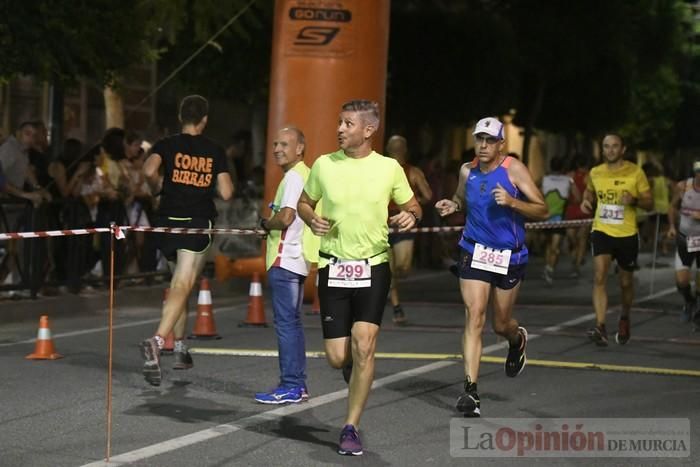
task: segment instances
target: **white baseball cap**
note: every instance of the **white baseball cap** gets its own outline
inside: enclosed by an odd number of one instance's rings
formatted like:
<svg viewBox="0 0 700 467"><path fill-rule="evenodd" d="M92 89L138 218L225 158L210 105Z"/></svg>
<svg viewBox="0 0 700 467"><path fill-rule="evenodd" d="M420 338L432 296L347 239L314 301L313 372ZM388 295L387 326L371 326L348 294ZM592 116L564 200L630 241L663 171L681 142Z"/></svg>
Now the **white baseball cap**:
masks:
<svg viewBox="0 0 700 467"><path fill-rule="evenodd" d="M498 138L502 141L504 139L503 132L503 123L497 119L492 117L487 117L478 121L476 125L472 134L475 135L484 133L490 136Z"/></svg>

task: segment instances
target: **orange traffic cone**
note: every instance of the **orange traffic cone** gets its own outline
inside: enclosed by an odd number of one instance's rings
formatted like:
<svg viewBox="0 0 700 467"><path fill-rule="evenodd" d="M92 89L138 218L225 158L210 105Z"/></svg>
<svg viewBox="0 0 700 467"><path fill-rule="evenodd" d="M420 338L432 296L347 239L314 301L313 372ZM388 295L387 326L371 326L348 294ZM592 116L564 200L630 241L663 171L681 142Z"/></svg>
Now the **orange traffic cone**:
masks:
<svg viewBox="0 0 700 467"><path fill-rule="evenodd" d="M161 350L162 353L168 354L173 352L174 348L174 335L172 331L166 336L164 344ZM169 288L165 288L163 292L163 297L162 304L165 305L168 297L169 292Z"/></svg>
<svg viewBox="0 0 700 467"><path fill-rule="evenodd" d="M246 320L239 324L240 327L257 326L264 327L268 326L265 316L261 281L260 280L260 274L254 271L249 290L249 300L248 311Z"/></svg>
<svg viewBox="0 0 700 467"><path fill-rule="evenodd" d="M62 358L63 356L55 352L54 345L51 336L51 332L49 328L48 319L48 315L42 315L40 318L37 338L34 353L28 355L24 358L34 360L40 360L44 359L53 360Z"/></svg>
<svg viewBox="0 0 700 467"><path fill-rule="evenodd" d="M203 277L200 284L200 289L198 297L197 314L192 334L187 338L192 339L221 339L216 330L213 313L212 299L208 279Z"/></svg>

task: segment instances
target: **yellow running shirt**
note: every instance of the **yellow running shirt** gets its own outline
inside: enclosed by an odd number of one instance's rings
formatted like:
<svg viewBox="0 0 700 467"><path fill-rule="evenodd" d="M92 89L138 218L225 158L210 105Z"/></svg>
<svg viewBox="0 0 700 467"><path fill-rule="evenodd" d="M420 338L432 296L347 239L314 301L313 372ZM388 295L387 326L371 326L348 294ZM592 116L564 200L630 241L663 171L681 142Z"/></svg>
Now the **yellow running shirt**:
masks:
<svg viewBox="0 0 700 467"><path fill-rule="evenodd" d="M635 206L625 206L621 204L621 198L624 192L629 192L634 198L639 198L640 193L650 191L650 186L646 176L639 166L629 161L623 161L622 166L615 170L610 170L607 163L600 164L591 170L587 183L587 189L595 193L597 200L596 212L593 222L592 230L602 232L613 237L625 237L637 234L636 211Z"/></svg>
<svg viewBox="0 0 700 467"><path fill-rule="evenodd" d="M304 190L311 199L323 202L322 216L331 222L330 232L321 237L320 252L342 259L370 259L370 264L375 265L388 261L388 201L393 201L398 205L406 203L414 196L406 177L404 171L395 159L383 156L373 151L368 156L358 159L347 157L342 149L333 153L321 156L314 162ZM325 267L329 261L322 256L319 260L319 268Z"/></svg>

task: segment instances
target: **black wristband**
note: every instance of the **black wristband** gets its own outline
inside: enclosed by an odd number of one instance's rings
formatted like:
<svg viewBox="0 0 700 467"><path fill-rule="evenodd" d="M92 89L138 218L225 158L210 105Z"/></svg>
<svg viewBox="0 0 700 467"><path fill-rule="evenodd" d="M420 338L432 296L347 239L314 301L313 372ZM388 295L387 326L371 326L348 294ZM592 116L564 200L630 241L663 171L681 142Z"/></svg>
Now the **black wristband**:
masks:
<svg viewBox="0 0 700 467"><path fill-rule="evenodd" d="M421 221L421 220L416 214L414 211L410 211L410 209L408 212L413 215L414 219L415 219L415 223L416 225L420 223Z"/></svg>
<svg viewBox="0 0 700 467"><path fill-rule="evenodd" d="M267 219L263 218L261 218L259 222L259 224L260 228L264 230L265 232L269 234L270 232L270 230L267 226Z"/></svg>

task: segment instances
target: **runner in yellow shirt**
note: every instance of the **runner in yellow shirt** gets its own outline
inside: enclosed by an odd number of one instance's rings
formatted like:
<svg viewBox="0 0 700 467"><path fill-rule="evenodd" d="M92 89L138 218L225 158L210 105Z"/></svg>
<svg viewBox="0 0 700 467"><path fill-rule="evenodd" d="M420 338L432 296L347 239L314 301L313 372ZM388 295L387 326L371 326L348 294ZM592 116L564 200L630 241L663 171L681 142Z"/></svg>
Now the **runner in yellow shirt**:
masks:
<svg viewBox="0 0 700 467"><path fill-rule="evenodd" d="M581 207L584 213L593 212L593 205L597 202L592 228L591 241L594 260L594 273L593 304L596 316L596 326L589 331L589 338L599 346L607 346L608 341L605 323L608 304L608 298L606 285L608 272L612 259L616 260L619 270L619 281L622 294L622 309L615 339L618 344L624 344L630 339L630 324L629 315L634 296L633 274L636 267L639 245L638 231L636 219L636 206L649 211L654 206L649 183L646 176L639 166L623 159L626 148L622 137L614 133L607 133L602 142L603 163L593 168L590 172Z"/></svg>
<svg viewBox="0 0 700 467"><path fill-rule="evenodd" d="M403 170L395 159L382 156L372 150L371 139L380 124L378 103L364 100L354 100L342 105L337 132L340 150L320 157L314 163L298 205L298 213L315 234L321 237L319 256L319 298L326 357L332 367L340 369L349 385L348 411L340 437L338 453L344 455L362 455L363 449L357 428L373 382L376 342L391 281L388 249L388 205L391 200L398 206L399 212L389 218L389 223L405 233L420 221L422 210L411 189ZM319 200L323 202L322 217L313 212Z"/></svg>

